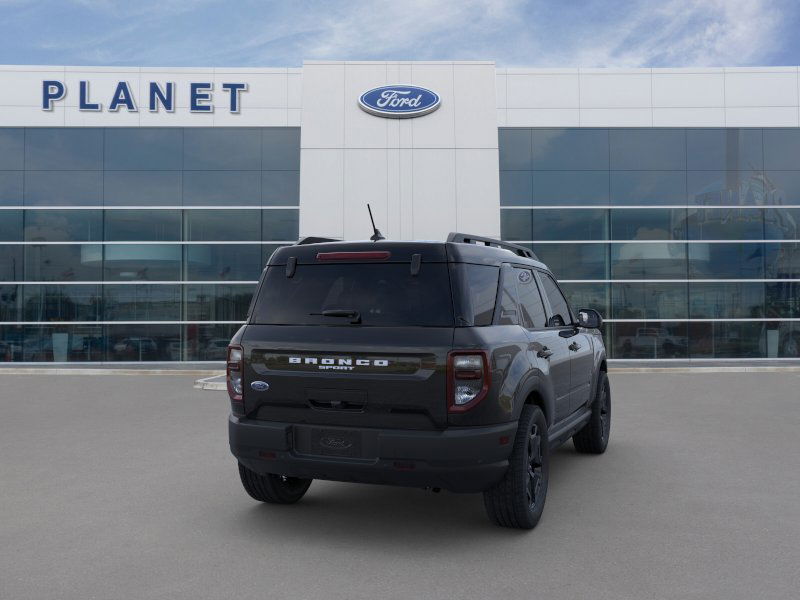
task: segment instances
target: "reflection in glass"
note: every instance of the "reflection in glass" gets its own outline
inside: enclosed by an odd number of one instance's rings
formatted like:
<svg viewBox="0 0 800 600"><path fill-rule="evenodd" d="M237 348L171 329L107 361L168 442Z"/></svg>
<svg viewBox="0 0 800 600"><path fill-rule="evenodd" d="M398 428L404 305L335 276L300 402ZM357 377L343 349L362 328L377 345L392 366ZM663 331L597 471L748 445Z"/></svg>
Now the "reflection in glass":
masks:
<svg viewBox="0 0 800 600"><path fill-rule="evenodd" d="M764 322L694 322L689 324L690 346L690 357L695 358L761 358L767 356L766 331L767 327Z"/></svg>
<svg viewBox="0 0 800 600"><path fill-rule="evenodd" d="M764 244L765 260L766 264L765 268L766 278L773 279L800 279L800 243L788 243L770 243Z"/></svg>
<svg viewBox="0 0 800 600"><path fill-rule="evenodd" d="M611 238L615 240L678 240L686 238L686 209L613 209L611 213Z"/></svg>
<svg viewBox="0 0 800 600"><path fill-rule="evenodd" d="M261 239L265 241L288 241L292 242L298 239L299 233L299 211L295 209L274 209L262 211L262 235Z"/></svg>
<svg viewBox="0 0 800 600"><path fill-rule="evenodd" d="M0 206L20 206L24 205L23 190L24 171L0 171Z"/></svg>
<svg viewBox="0 0 800 600"><path fill-rule="evenodd" d="M256 128L228 127L212 127L196 128L188 127L183 129L184 143L184 151L183 168L189 170L261 170L261 131Z"/></svg>
<svg viewBox="0 0 800 600"><path fill-rule="evenodd" d="M2 210L0 213L0 242L5 241L21 241L23 236L23 211L19 210Z"/></svg>
<svg viewBox="0 0 800 600"><path fill-rule="evenodd" d="M532 169L537 170L607 170L609 166L609 134L607 129L543 129L533 129L533 160Z"/></svg>
<svg viewBox="0 0 800 600"><path fill-rule="evenodd" d="M53 128L25 128L25 169L38 171L57 170L68 170L79 171L103 169L103 129L99 128L77 127L69 128L61 127Z"/></svg>
<svg viewBox="0 0 800 600"><path fill-rule="evenodd" d="M746 283L731 282L711 283L705 282L701 283L689 282L689 316L694 319L701 318L727 319L758 318L764 317L764 307L765 295L764 284L760 282Z"/></svg>
<svg viewBox="0 0 800 600"><path fill-rule="evenodd" d="M683 279L687 278L686 261L686 244L670 243L616 243L611 245L612 279Z"/></svg>
<svg viewBox="0 0 800 600"><path fill-rule="evenodd" d="M167 321L176 320L181 320L181 285L149 285L103 285L104 320L113 321L130 321L135 320L152 321L163 320Z"/></svg>
<svg viewBox="0 0 800 600"><path fill-rule="evenodd" d="M763 133L764 161L765 169L794 170L800 170L800 128L764 128Z"/></svg>
<svg viewBox="0 0 800 600"><path fill-rule="evenodd" d="M564 293L571 307L577 311L586 308L590 308L596 310L605 318L609 318L610 316L608 295L609 291L609 284L605 283L562 283L560 287Z"/></svg>
<svg viewBox="0 0 800 600"><path fill-rule="evenodd" d="M180 128L158 127L111 127L105 129L104 152L104 168L111 170L178 170L182 169L183 132Z"/></svg>
<svg viewBox="0 0 800 600"><path fill-rule="evenodd" d="M607 244L533 244L532 249L541 261L547 265L557 278L582 280L609 279L608 254L609 248Z"/></svg>
<svg viewBox="0 0 800 600"><path fill-rule="evenodd" d="M25 171L24 204L30 206L52 205L61 206L98 206L102 204L102 190L103 172L99 171Z"/></svg>
<svg viewBox="0 0 800 600"><path fill-rule="evenodd" d="M686 129L687 159L686 167L690 170L734 171L739 170L763 170L762 141L762 133L760 129L738 129L734 128L702 129L690 129Z"/></svg>
<svg viewBox="0 0 800 600"><path fill-rule="evenodd" d="M33 244L24 246L25 264L25 280L30 281L102 281L102 246L94 244L43 245Z"/></svg>
<svg viewBox="0 0 800 600"><path fill-rule="evenodd" d="M262 128L262 170L280 170L299 171L300 165L300 128L276 127Z"/></svg>
<svg viewBox="0 0 800 600"><path fill-rule="evenodd" d="M532 133L532 129L511 129L501 128L498 133L499 139L499 167L501 171L510 170L531 170Z"/></svg>
<svg viewBox="0 0 800 600"><path fill-rule="evenodd" d="M134 325L109 325L105 327L106 333L106 361L171 361L180 360L181 350L181 336L180 325L163 325L138 324Z"/></svg>
<svg viewBox="0 0 800 600"><path fill-rule="evenodd" d="M0 245L0 281L19 281L23 280L23 246L17 245Z"/></svg>
<svg viewBox="0 0 800 600"><path fill-rule="evenodd" d="M713 279L717 278L730 279L759 279L764 277L765 248L763 243L696 243L688 244L689 262L689 277L697 279Z"/></svg>
<svg viewBox="0 0 800 600"><path fill-rule="evenodd" d="M186 280L213 281L217 280L248 281L254 281L258 279L263 268L260 245L256 244L206 245L199 244L185 247Z"/></svg>
<svg viewBox="0 0 800 600"><path fill-rule="evenodd" d="M102 237L102 211L98 210L27 210L25 215L24 240L29 241L100 241Z"/></svg>
<svg viewBox="0 0 800 600"><path fill-rule="evenodd" d="M785 322L781 323L771 323L767 324L765 333L766 337L768 357L791 358L800 358L800 323L796 322Z"/></svg>
<svg viewBox="0 0 800 600"><path fill-rule="evenodd" d="M789 318L800 318L800 281L793 282L773 282L765 284L766 308L766 316L772 318L780 317Z"/></svg>
<svg viewBox="0 0 800 600"><path fill-rule="evenodd" d="M129 244L105 245L103 265L105 280L121 281L128 280L173 281L180 281L181 261L181 246L172 244L168 245L154 244L139 245Z"/></svg>
<svg viewBox="0 0 800 600"><path fill-rule="evenodd" d="M23 291L23 321L96 321L102 318L100 285L26 285L21 287Z"/></svg>
<svg viewBox="0 0 800 600"><path fill-rule="evenodd" d="M184 239L191 241L261 241L261 211L257 209L247 210L228 211L222 210L186 210L184 214Z"/></svg>
<svg viewBox="0 0 800 600"><path fill-rule="evenodd" d="M694 240L744 240L763 239L764 233L763 210L759 208L723 208L695 209L688 209L688 238Z"/></svg>
<svg viewBox="0 0 800 600"><path fill-rule="evenodd" d="M262 171L262 206L295 206L299 204L299 186L300 176L299 171Z"/></svg>
<svg viewBox="0 0 800 600"><path fill-rule="evenodd" d="M675 170L680 171L686 169L686 144L685 131L680 129L641 128L643 129L611 129L609 138L610 150L610 169L615 170Z"/></svg>
<svg viewBox="0 0 800 600"><path fill-rule="evenodd" d="M500 202L501 206L530 206L533 202L532 173L529 171L501 171L499 175L500 193Z"/></svg>
<svg viewBox="0 0 800 600"><path fill-rule="evenodd" d="M22 350L22 360L29 362L96 362L104 360L102 327L95 325L70 325L65 323L61 325L37 325L24 327L21 342Z"/></svg>
<svg viewBox="0 0 800 600"><path fill-rule="evenodd" d="M186 285L186 298L185 319L193 321L245 321L248 308L256 286L252 284L236 285L217 285L206 284L202 285Z"/></svg>
<svg viewBox="0 0 800 600"><path fill-rule="evenodd" d="M517 241L532 240L532 211L528 210L518 210L501 210L501 238L508 240Z"/></svg>
<svg viewBox="0 0 800 600"><path fill-rule="evenodd" d="M686 171L611 171L611 203L615 205L667 205L686 204Z"/></svg>
<svg viewBox="0 0 800 600"><path fill-rule="evenodd" d="M24 168L24 128L16 128L2 127L0 130L0 170L20 170Z"/></svg>
<svg viewBox="0 0 800 600"><path fill-rule="evenodd" d="M527 239L535 241L546 241L569 240L583 241L608 239L608 209L584 209L570 213L568 219L564 218L564 211L559 209L532 210L532 237Z"/></svg>
<svg viewBox="0 0 800 600"><path fill-rule="evenodd" d="M684 281L679 283L647 282L632 282L628 283L614 283L611 288L612 302L612 308L611 317L617 319L684 319L688 317L687 304L687 285Z"/></svg>
<svg viewBox="0 0 800 600"><path fill-rule="evenodd" d="M106 241L176 241L181 239L181 210L148 210L105 210L105 228L104 233Z"/></svg>
<svg viewBox="0 0 800 600"><path fill-rule="evenodd" d="M17 321L21 320L21 312L23 298L22 293L23 286L9 285L0 285L0 321ZM0 361L2 361L2 349L0 349ZM0 340L4 339L0 336Z"/></svg>
<svg viewBox="0 0 800 600"><path fill-rule="evenodd" d="M183 206L259 206L261 202L261 171L183 171Z"/></svg>
<svg viewBox="0 0 800 600"><path fill-rule="evenodd" d="M670 322L648 321L633 323L613 323L611 336L612 356L616 359L665 359L686 358L688 354L689 337L686 322Z"/></svg>
<svg viewBox="0 0 800 600"><path fill-rule="evenodd" d="M180 206L182 202L182 171L104 171L104 205L109 206Z"/></svg>
<svg viewBox="0 0 800 600"><path fill-rule="evenodd" d="M539 206L556 205L609 205L609 171L534 171L533 176L533 194L534 204Z"/></svg>
<svg viewBox="0 0 800 600"><path fill-rule="evenodd" d="M192 324L185 326L184 331L186 350L185 360L194 361L210 361L225 362L227 355L227 347L231 339L241 325L218 324L214 325Z"/></svg>
<svg viewBox="0 0 800 600"><path fill-rule="evenodd" d="M776 187L775 183L765 177L763 171L687 171L687 180L688 198L690 204L732 206L749 205L782 204L782 191Z"/></svg>

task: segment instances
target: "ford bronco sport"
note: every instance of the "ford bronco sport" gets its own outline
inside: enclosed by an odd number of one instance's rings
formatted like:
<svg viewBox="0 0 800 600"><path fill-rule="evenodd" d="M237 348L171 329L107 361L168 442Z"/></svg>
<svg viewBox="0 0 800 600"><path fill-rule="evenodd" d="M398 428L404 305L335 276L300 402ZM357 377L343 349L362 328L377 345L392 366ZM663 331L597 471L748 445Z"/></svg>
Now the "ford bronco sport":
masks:
<svg viewBox="0 0 800 600"><path fill-rule="evenodd" d="M573 312L552 275L529 249L496 240L452 233L445 242L343 242L311 237L273 253L262 275L244 326L234 336L228 350L227 377L230 400L229 437L244 488L257 501L292 504L304 495L313 479L390 484L464 492L482 492L488 516L499 526L530 529L542 515L548 484L550 452L571 437L578 453L604 453L610 432L610 393L599 313L589 308Z"/></svg>

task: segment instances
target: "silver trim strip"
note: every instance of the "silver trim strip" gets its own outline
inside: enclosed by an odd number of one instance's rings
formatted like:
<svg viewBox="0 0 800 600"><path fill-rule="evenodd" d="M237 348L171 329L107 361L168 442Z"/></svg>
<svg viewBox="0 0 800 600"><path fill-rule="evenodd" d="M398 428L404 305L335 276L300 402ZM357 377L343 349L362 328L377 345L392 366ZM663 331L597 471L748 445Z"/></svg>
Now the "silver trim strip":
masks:
<svg viewBox="0 0 800 600"><path fill-rule="evenodd" d="M16 205L18 206L0 206L0 210L246 210L262 210L295 209L299 210L299 205L258 206L252 205L233 205L227 206L215 205L211 206L197 205L134 205L112 206L84 205L60 206L56 205L28 206Z"/></svg>
<svg viewBox="0 0 800 600"><path fill-rule="evenodd" d="M779 205L706 205L698 204L690 205L686 204L668 205L606 205L539 205L535 206L527 205L500 206L501 210L539 210L602 209L793 209L800 208L800 205L795 204Z"/></svg>

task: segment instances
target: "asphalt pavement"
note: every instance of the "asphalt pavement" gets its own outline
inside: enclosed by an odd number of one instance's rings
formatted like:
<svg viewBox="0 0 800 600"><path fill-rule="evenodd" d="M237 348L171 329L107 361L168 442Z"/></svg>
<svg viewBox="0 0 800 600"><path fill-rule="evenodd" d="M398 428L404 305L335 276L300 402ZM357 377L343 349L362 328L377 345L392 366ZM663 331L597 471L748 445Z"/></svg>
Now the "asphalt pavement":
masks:
<svg viewBox="0 0 800 600"><path fill-rule="evenodd" d="M316 481L299 505L281 507L261 505L245 495L227 445L227 396L222 392L193 389L193 375L0 375L0 599L262 599L593 598L657 598L782 599L800 596L800 373L612 373L613 413L611 443L606 455L578 456L569 443L553 455L548 501L540 525L530 533L496 528L485 518L481 495L435 494L421 490Z"/></svg>

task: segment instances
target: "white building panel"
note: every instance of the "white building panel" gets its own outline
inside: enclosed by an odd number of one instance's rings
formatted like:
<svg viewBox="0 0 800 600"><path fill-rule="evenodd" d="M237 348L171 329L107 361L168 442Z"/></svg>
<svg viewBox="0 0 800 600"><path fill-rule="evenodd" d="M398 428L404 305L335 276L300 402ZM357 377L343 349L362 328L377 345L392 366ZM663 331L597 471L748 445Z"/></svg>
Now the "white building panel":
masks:
<svg viewBox="0 0 800 600"><path fill-rule="evenodd" d="M653 97L653 106L667 108L683 107L690 108L712 107L716 108L724 106L725 92L725 76L721 69L719 72L705 73L660 73L655 70L652 77Z"/></svg>

